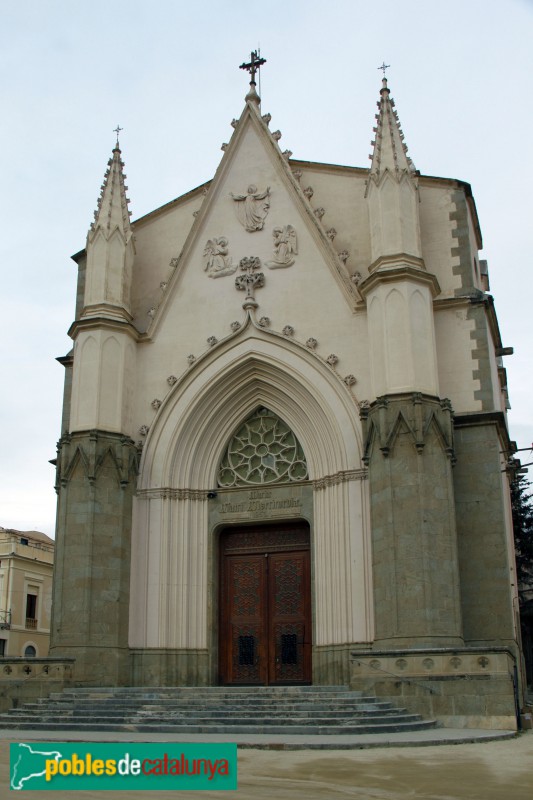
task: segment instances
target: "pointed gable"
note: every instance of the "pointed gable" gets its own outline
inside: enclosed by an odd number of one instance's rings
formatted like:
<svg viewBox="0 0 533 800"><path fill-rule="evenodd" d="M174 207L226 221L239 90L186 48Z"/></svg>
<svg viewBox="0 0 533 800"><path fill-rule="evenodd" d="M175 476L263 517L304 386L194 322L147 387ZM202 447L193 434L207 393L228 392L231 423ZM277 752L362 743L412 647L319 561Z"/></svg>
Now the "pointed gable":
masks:
<svg viewBox="0 0 533 800"><path fill-rule="evenodd" d="M261 116L257 95L253 89L246 97L246 104L239 120L233 122L234 131L229 143L223 146L224 154L216 173L195 216L188 236L178 256L173 261L161 301L151 312L152 321L147 333L154 337L176 296L201 297L206 304L220 297L222 290L238 316L245 296L236 295L234 285L243 258L258 257L266 277L264 296L285 291L296 291L296 283L304 284L316 267L322 274L316 279L323 282L325 291L334 292L340 304L353 311L360 299L357 290L326 232L321 220L322 209L313 209L291 170L288 151L282 152L278 143L280 132L272 134L267 126L271 115ZM274 270L285 275L276 277Z"/></svg>

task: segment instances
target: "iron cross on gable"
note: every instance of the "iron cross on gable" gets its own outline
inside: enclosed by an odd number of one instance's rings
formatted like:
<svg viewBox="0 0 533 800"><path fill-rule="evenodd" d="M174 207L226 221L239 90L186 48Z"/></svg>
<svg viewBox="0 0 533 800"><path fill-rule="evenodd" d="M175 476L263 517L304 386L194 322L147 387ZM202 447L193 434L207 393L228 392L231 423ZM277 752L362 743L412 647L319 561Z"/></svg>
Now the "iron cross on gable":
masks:
<svg viewBox="0 0 533 800"><path fill-rule="evenodd" d="M383 61L382 65L378 67L378 70L382 70L383 72L383 77L386 77L386 69L390 68L390 65L386 65L384 61Z"/></svg>
<svg viewBox="0 0 533 800"><path fill-rule="evenodd" d="M250 62L241 64L239 68L244 69L250 72L251 78L250 83L255 84L255 74L262 65L266 63L266 59L262 58L258 55L257 51L252 51L251 53Z"/></svg>

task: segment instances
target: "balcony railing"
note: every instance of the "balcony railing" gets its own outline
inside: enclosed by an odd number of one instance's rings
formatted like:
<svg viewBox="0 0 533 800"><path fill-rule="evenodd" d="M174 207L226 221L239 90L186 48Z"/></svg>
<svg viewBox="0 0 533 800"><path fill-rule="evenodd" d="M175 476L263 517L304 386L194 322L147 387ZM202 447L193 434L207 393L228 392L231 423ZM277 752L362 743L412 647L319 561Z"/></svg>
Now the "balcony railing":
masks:
<svg viewBox="0 0 533 800"><path fill-rule="evenodd" d="M6 630L10 629L11 625L11 610L0 610L0 630Z"/></svg>
<svg viewBox="0 0 533 800"><path fill-rule="evenodd" d="M37 619L33 618L26 618L25 625L26 629L36 629L37 627Z"/></svg>

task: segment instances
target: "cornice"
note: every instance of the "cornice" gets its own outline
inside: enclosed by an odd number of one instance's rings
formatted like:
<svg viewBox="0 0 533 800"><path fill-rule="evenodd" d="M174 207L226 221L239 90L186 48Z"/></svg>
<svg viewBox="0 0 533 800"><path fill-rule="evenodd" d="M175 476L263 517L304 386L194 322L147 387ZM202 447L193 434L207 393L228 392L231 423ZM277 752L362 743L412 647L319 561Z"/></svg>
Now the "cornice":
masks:
<svg viewBox="0 0 533 800"><path fill-rule="evenodd" d="M232 492L253 491L257 490L283 488L291 488L310 485L316 490L322 490L326 488L348 482L368 479L368 471L365 467L361 469L345 470L313 480L286 484L281 483L250 485L239 485L228 489L222 488L216 489L217 493L225 494ZM213 490L184 488L156 487L152 488L137 489L136 496L140 498L151 499L160 499L206 501L212 498Z"/></svg>

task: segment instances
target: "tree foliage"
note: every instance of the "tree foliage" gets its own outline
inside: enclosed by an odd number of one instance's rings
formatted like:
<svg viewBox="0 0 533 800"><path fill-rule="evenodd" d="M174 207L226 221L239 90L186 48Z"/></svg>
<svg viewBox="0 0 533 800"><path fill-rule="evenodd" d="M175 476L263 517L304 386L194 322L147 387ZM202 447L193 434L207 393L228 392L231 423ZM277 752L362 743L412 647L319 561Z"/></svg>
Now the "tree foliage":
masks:
<svg viewBox="0 0 533 800"><path fill-rule="evenodd" d="M525 476L519 476L511 485L511 499L514 537L518 582L533 585L533 495L527 491L531 485Z"/></svg>

